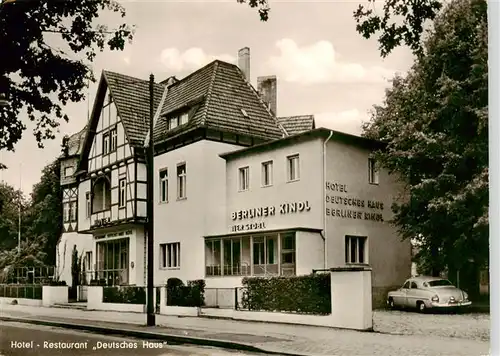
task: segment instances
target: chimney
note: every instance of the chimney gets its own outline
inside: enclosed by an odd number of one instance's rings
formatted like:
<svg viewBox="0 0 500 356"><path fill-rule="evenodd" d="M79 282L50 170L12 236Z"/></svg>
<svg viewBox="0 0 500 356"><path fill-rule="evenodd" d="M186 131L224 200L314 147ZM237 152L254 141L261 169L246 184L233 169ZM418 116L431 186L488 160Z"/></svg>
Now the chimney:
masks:
<svg viewBox="0 0 500 356"><path fill-rule="evenodd" d="M277 117L277 79L275 75L271 76L262 76L257 78L257 89L262 99L266 104L272 113Z"/></svg>
<svg viewBox="0 0 500 356"><path fill-rule="evenodd" d="M244 74L247 81L250 82L250 48L246 47L244 47L238 51L238 66L240 69Z"/></svg>

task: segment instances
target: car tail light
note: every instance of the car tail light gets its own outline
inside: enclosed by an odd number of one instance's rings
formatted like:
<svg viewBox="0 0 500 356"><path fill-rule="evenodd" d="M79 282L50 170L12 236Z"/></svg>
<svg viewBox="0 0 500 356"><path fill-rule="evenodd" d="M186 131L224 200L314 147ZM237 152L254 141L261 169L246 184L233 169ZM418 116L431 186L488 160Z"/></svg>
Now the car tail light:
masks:
<svg viewBox="0 0 500 356"><path fill-rule="evenodd" d="M434 296L430 299L434 302L439 302L439 297L436 295Z"/></svg>

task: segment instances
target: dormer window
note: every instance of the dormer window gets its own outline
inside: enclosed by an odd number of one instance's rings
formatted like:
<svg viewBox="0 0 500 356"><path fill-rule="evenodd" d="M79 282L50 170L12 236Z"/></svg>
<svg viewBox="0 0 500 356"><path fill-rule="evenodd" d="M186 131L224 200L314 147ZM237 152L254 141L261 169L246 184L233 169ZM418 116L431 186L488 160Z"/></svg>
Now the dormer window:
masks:
<svg viewBox="0 0 500 356"><path fill-rule="evenodd" d="M178 125L178 117L176 116L177 117L173 117L169 119L169 129L171 130L177 127Z"/></svg>
<svg viewBox="0 0 500 356"><path fill-rule="evenodd" d="M180 125L183 125L188 123L188 115L189 114L185 113L180 116Z"/></svg>

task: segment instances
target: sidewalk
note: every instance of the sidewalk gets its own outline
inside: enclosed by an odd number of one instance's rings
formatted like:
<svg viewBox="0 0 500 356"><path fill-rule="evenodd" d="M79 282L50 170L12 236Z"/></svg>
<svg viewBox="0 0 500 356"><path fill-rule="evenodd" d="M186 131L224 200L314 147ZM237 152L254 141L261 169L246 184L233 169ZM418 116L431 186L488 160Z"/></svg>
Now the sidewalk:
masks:
<svg viewBox="0 0 500 356"><path fill-rule="evenodd" d="M489 342L481 341L417 335L393 335L305 326L248 322L214 319L157 315L156 319L157 327L149 328L145 327L145 314L73 310L75 309L45 308L0 304L0 318L19 318L57 323L75 324L121 331L132 336L146 338L148 332L154 333L154 338L164 335L167 340L175 340L175 337L187 337L200 342L208 340L211 346L216 346L217 341L234 345L233 349L240 349L251 351L249 347L254 347L253 351L268 352L279 354L314 356L326 355L331 356L340 355L351 356L378 355L417 356L443 355L468 356L489 354Z"/></svg>

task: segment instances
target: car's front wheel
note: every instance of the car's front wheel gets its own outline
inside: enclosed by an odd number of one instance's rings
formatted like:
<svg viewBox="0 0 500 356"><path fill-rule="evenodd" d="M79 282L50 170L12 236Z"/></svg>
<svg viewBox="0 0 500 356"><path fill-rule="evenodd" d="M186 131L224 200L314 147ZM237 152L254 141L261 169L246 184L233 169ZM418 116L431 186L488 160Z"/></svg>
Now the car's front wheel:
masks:
<svg viewBox="0 0 500 356"><path fill-rule="evenodd" d="M418 311L421 313L425 313L427 309L425 303L421 301L420 300L417 304Z"/></svg>
<svg viewBox="0 0 500 356"><path fill-rule="evenodd" d="M390 309L395 309L395 304L393 299L392 297L388 299L388 304Z"/></svg>

